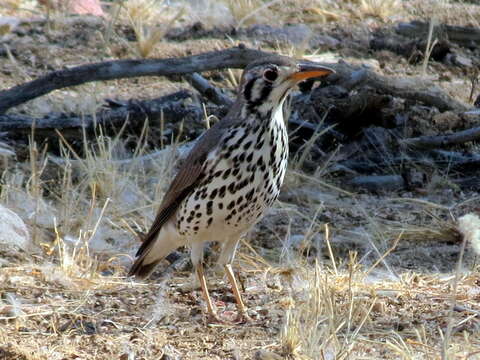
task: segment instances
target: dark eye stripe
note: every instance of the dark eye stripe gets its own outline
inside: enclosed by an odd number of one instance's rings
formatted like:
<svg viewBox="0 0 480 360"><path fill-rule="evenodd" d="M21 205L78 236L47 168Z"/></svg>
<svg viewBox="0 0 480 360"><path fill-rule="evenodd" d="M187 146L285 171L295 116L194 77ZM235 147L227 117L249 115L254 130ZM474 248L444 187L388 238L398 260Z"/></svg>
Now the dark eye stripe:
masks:
<svg viewBox="0 0 480 360"><path fill-rule="evenodd" d="M267 99L269 95L272 90L272 84L267 82L264 82L263 87L261 93L260 100L259 98L258 102L263 103L263 101Z"/></svg>
<svg viewBox="0 0 480 360"><path fill-rule="evenodd" d="M252 91L253 87L255 83L256 79L252 79L245 85L244 92L244 96L247 101L251 101Z"/></svg>

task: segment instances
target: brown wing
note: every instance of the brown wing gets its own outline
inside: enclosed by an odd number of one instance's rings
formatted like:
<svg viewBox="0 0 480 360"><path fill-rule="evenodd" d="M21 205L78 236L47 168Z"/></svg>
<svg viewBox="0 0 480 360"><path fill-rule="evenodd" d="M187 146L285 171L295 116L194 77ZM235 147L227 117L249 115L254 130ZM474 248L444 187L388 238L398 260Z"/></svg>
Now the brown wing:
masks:
<svg viewBox="0 0 480 360"><path fill-rule="evenodd" d="M191 193L203 176L206 160L211 150L217 146L226 128L235 121L228 116L217 123L199 138L197 142L191 150L169 188L165 195L151 228L145 236L141 245L136 254L137 257L142 256L153 244L161 228L171 217L176 211L181 202Z"/></svg>

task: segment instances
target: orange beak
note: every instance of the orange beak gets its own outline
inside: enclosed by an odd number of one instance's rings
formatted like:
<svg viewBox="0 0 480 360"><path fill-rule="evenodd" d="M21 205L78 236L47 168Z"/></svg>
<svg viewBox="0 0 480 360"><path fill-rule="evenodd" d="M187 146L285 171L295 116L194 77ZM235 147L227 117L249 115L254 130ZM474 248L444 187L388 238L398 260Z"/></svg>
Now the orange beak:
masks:
<svg viewBox="0 0 480 360"><path fill-rule="evenodd" d="M314 63L301 63L297 66L299 67L299 71L291 75L290 74L290 78L297 82L299 82L309 78L318 77L323 77L336 72L334 70L324 66Z"/></svg>

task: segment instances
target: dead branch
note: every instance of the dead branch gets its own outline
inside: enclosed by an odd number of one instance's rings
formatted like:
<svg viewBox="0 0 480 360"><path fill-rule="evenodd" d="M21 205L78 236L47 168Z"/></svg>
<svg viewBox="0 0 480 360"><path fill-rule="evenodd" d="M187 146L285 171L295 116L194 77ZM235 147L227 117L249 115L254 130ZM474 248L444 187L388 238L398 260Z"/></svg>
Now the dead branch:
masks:
<svg viewBox="0 0 480 360"><path fill-rule="evenodd" d="M118 60L91 64L55 71L37 79L0 92L0 114L5 113L8 109L58 89L90 82L145 76L168 76L228 68L242 68L252 61L272 54L258 50L250 49L242 46L218 51L214 51L182 58L127 60Z"/></svg>
<svg viewBox="0 0 480 360"><path fill-rule="evenodd" d="M418 39L414 39L410 41L405 41L403 37L399 39L388 36L376 36L370 42L370 46L374 51L387 50L407 58L409 62L414 64L420 62L424 57L428 43L424 38ZM445 58L447 54L451 52L450 42L443 40L436 42L430 54L430 58L437 61L441 61Z"/></svg>
<svg viewBox="0 0 480 360"><path fill-rule="evenodd" d="M93 129L96 125L111 126L109 127L119 128L127 121L132 124L141 126L146 119L153 120L157 119L163 116L166 121L174 122L188 116L198 116L199 119L202 115L199 107L185 103L185 100L191 98L192 94L184 90L155 99L143 101L130 101L123 104L116 104L116 107L103 110L94 115L76 116L69 116L65 114L56 114L41 118L36 119L23 115L0 115L0 132L6 132L16 136L22 135L30 133L33 126L35 127L35 132L37 136L47 136L54 135L56 129L61 130L64 136L68 138L73 137L81 138L83 129L87 131Z"/></svg>
<svg viewBox="0 0 480 360"><path fill-rule="evenodd" d="M222 91L212 85L203 77L199 73L194 73L185 75L184 77L198 92L208 100L217 105L222 106L229 107L233 105L233 101L227 96L222 93Z"/></svg>
<svg viewBox="0 0 480 360"><path fill-rule="evenodd" d="M418 78L403 78L387 77L377 74L370 70L366 70L365 73L358 73L359 67L356 68L344 62L340 62L337 64L327 64L337 72L329 76L326 80L327 83L332 83L343 82L348 83L350 78L355 74L360 74L359 79L352 79L351 82L355 83L356 87L363 85L367 85L382 93L414 101L419 101L429 106L433 106L442 111L454 110L463 111L467 110L469 107L459 101L454 99L445 93L442 89L428 81Z"/></svg>
<svg viewBox="0 0 480 360"><path fill-rule="evenodd" d="M480 29L472 27L454 26L443 24L435 25L433 37L451 41L466 47L475 47L480 46ZM425 22L417 21L413 21L409 23L401 23L397 26L396 31L400 35L417 38L425 38L428 32L429 24Z"/></svg>
<svg viewBox="0 0 480 360"><path fill-rule="evenodd" d="M352 173L368 173L401 166L407 163L420 165L433 168L443 167L448 166L450 170L461 170L477 168L480 164L480 154L470 153L464 154L459 152L436 149L431 149L426 154L418 152L410 155L406 154L390 158L385 156L373 155L368 154L368 159L357 158L355 157L337 161L330 169L331 172Z"/></svg>
<svg viewBox="0 0 480 360"><path fill-rule="evenodd" d="M424 136L413 138L409 138L401 140L402 144L409 146L427 148L443 147L445 146L461 144L472 141L480 140L480 127L475 127L473 128L456 132L452 134L435 136Z"/></svg>

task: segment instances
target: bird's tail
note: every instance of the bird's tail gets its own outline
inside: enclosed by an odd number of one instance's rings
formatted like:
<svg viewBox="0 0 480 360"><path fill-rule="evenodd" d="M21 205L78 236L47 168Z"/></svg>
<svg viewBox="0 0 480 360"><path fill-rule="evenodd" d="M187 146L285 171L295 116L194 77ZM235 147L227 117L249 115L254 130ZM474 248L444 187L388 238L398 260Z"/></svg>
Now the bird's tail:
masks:
<svg viewBox="0 0 480 360"><path fill-rule="evenodd" d="M137 258L129 271L128 276L135 276L141 279L148 277L159 263L163 259L180 246L184 245L175 228L171 225L167 225L162 228L156 238L150 239L146 239L142 245L137 253Z"/></svg>

